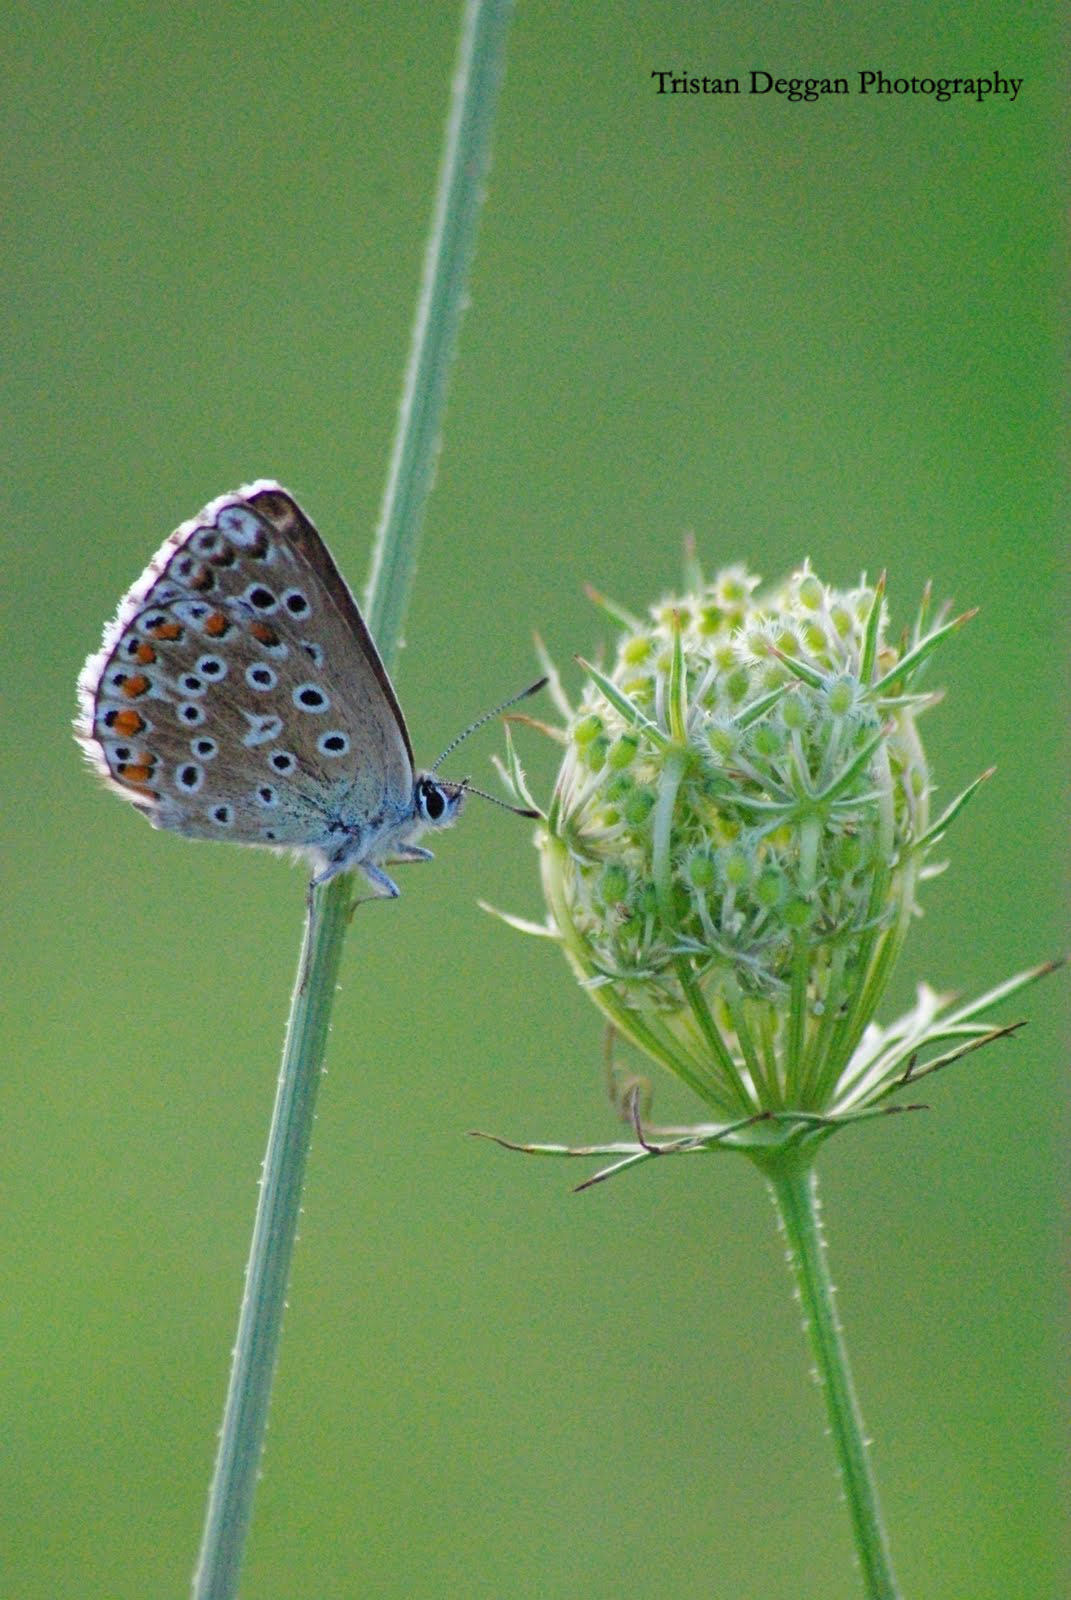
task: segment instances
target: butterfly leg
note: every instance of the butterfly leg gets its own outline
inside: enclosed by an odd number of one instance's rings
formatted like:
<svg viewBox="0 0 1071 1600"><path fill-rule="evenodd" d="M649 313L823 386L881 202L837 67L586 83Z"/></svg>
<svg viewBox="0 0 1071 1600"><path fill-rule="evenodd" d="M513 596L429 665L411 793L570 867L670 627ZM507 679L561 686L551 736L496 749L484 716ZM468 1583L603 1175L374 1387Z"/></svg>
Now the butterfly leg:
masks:
<svg viewBox="0 0 1071 1600"><path fill-rule="evenodd" d="M394 898L399 897L401 892L392 879L378 867L368 862L361 862L360 869L377 892L368 898Z"/></svg>
<svg viewBox="0 0 1071 1600"><path fill-rule="evenodd" d="M400 896L400 890L390 877L376 866L368 862L353 863L340 855L337 859L329 860L325 866L310 879L309 892L327 883L342 871L354 869L359 869L377 892L365 899L383 898L395 898Z"/></svg>
<svg viewBox="0 0 1071 1600"><path fill-rule="evenodd" d="M400 863L426 861L434 859L433 852L423 847L412 844L402 844L395 849L390 858L392 862Z"/></svg>

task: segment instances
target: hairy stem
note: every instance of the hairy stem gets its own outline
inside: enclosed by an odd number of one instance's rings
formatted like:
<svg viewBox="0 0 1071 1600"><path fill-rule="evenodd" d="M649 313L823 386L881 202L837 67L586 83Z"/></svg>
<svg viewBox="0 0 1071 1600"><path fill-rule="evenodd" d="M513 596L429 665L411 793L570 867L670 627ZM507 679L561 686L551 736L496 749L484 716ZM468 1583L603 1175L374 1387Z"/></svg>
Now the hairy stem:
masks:
<svg viewBox="0 0 1071 1600"><path fill-rule="evenodd" d="M352 876L343 873L311 893L263 1172L219 1446L193 1588L194 1600L230 1600L236 1596L260 1461L315 1108L344 937L354 906ZM456 349L486 172L511 0L468 0L400 415L377 535L366 599L367 620L389 671L396 661L440 441L448 373Z"/></svg>
<svg viewBox="0 0 1071 1600"><path fill-rule="evenodd" d="M319 1084L345 929L351 913L352 879L345 873L311 896L266 1153L218 1452L193 1590L196 1600L221 1600L236 1594L259 1466Z"/></svg>
<svg viewBox="0 0 1071 1600"><path fill-rule="evenodd" d="M821 1226L813 1154L792 1146L755 1158L770 1185L788 1247L788 1257L798 1291L819 1381L824 1393L830 1429L848 1509L867 1600L899 1600L863 1426L835 1301Z"/></svg>

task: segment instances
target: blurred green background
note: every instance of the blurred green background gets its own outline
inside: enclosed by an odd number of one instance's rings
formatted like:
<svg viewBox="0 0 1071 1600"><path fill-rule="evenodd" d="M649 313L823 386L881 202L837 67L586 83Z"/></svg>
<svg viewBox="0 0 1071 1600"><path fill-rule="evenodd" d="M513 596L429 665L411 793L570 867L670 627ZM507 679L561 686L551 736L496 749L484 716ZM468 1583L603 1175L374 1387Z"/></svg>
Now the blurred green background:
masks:
<svg viewBox="0 0 1071 1600"><path fill-rule="evenodd" d="M158 835L92 781L68 735L77 671L123 592L173 525L243 479L274 474L300 495L356 587L363 583L398 398L455 46L452 4L15 4L6 11L8 496L5 520L7 991L0 1593L8 1600L159 1600L185 1595L200 1528L301 920L304 878L276 858ZM515 20L487 211L398 685L418 752L428 759L469 719L531 676L533 627L565 664L606 637L584 579L639 608L677 582L682 531L693 528L707 566L743 559L775 578L809 554L830 581L888 568L893 620L907 620L924 580L982 614L941 656L949 697L925 728L945 800L990 761L1000 769L954 830L952 870L930 888L884 1014L903 1008L918 979L975 990L1059 949L1063 586L1055 466L1058 130L1057 7L994 4L530 4ZM845 1517L768 1197L743 1162L670 1163L574 1198L575 1171L466 1142L466 1128L572 1141L615 1135L601 1083L599 1020L553 949L519 939L477 911L476 898L539 914L529 826L476 803L396 902L360 912L345 957L247 1573L247 1597L725 1597L729 1600L838 1600L858 1593ZM823 1159L832 1258L905 1596L1045 1600L1063 1593L1059 1150L1065 1137L1058 978L1025 997L1026 1032L932 1083L930 1114L880 1123L833 1144ZM651 70L746 74L752 65L780 73L1001 73L1025 78L1018 101L657 97ZM491 729L465 755L476 782L490 778ZM553 762L532 734L525 759L545 793ZM659 1081L659 1115L692 1109Z"/></svg>

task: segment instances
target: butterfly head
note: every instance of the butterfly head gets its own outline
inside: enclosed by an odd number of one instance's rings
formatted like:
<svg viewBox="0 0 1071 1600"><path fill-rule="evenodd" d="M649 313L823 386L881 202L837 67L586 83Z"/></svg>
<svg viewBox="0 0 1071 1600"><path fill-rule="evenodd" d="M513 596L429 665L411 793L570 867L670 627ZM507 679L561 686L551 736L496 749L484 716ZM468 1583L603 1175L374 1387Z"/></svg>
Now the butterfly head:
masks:
<svg viewBox="0 0 1071 1600"><path fill-rule="evenodd" d="M455 821L463 803L466 791L464 784L451 783L441 780L432 772L417 774L414 786L414 806L416 814L424 826L440 828L448 826Z"/></svg>

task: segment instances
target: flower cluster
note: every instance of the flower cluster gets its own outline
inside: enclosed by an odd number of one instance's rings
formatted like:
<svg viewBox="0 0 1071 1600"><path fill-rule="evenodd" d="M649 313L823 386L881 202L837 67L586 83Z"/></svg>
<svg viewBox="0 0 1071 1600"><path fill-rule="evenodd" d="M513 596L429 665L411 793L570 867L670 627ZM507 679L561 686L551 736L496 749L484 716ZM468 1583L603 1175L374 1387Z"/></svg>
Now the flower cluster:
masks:
<svg viewBox="0 0 1071 1600"><path fill-rule="evenodd" d="M968 617L930 619L927 592L912 630L889 642L883 582L833 590L806 565L779 587L762 593L758 579L736 566L635 618L597 596L621 628L609 672L584 663L588 680L576 710L558 696L566 717L564 759L538 839L550 931L615 1029L694 1088L716 1113L731 1117L784 1113L833 1116L871 1104L903 1080L906 1041L919 1043L911 1027L901 1027L892 1046L872 1021L916 906L928 854L978 783L931 823L932 783L916 722L936 696L918 689L919 672L935 647ZM934 996L923 992L929 1037L973 1042L991 1029L972 1020L940 1033ZM513 787L531 801L511 750Z"/></svg>

